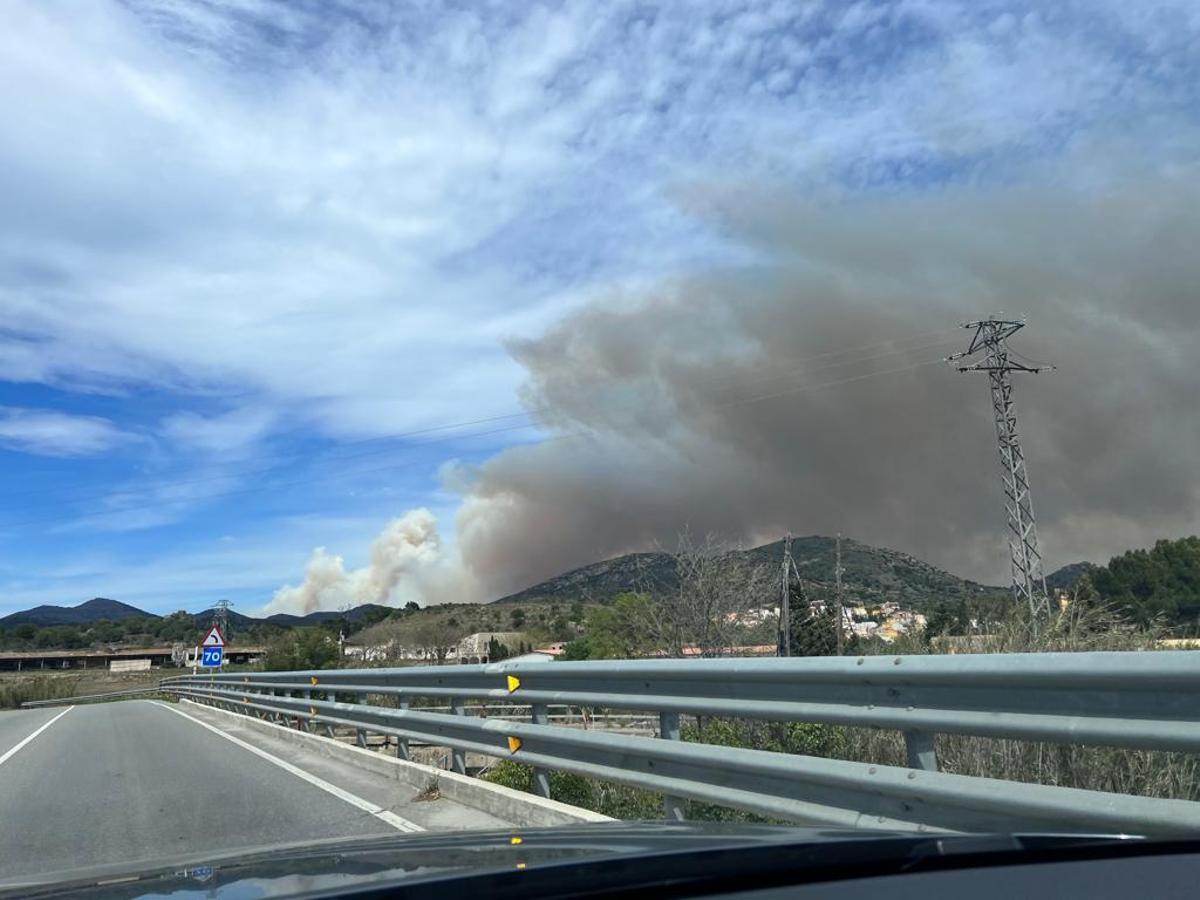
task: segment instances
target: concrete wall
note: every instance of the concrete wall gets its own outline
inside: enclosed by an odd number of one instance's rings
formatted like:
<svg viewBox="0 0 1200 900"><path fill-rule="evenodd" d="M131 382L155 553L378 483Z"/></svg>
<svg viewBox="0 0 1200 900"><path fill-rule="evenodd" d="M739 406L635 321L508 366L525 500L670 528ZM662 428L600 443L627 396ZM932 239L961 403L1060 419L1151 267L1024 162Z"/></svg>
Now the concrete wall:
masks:
<svg viewBox="0 0 1200 900"><path fill-rule="evenodd" d="M113 659L109 661L108 667L111 672L125 672L150 671L151 667L151 660L148 658L140 659Z"/></svg>

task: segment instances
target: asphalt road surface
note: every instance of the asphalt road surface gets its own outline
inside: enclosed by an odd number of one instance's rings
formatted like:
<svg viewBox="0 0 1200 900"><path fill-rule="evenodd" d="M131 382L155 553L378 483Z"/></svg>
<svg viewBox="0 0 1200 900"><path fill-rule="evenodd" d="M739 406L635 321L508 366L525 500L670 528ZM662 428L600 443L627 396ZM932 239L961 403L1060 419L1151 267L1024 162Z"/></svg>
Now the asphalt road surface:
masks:
<svg viewBox="0 0 1200 900"><path fill-rule="evenodd" d="M36 876L96 866L189 858L193 864L203 864L202 854L323 839L449 828L497 828L506 823L448 801L418 802L412 788L263 735L241 732L194 706L137 700L0 713L0 886Z"/></svg>

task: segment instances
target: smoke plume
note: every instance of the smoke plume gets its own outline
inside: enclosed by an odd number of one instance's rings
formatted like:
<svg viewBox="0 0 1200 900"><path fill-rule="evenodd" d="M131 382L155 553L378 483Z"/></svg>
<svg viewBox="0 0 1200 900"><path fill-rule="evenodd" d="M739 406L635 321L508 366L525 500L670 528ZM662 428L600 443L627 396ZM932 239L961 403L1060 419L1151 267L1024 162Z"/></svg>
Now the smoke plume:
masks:
<svg viewBox="0 0 1200 900"><path fill-rule="evenodd" d="M427 594L448 592L454 572L446 569L435 518L428 509L418 508L392 521L371 545L368 566L349 571L345 569L342 557L332 555L322 546L314 550L306 567L304 581L298 586L284 586L276 592L265 613L294 612L304 614L319 610L341 610L367 603L399 605L411 600L420 602Z"/></svg>
<svg viewBox="0 0 1200 900"><path fill-rule="evenodd" d="M1103 561L1123 549L1195 530L1198 518L1196 463L1200 370L1195 361L1200 312L1200 182L1194 167L1078 187L1062 180L1026 187L959 187L915 194L818 200L742 185L696 186L684 200L757 262L663 285L646 295L601 295L539 336L512 342L510 351L529 374L523 398L551 436L540 444L515 447L449 479L463 487L455 559L440 558L479 601L492 599L580 564L674 540L683 527L755 543L792 533L842 533L914 554L959 574L994 583L1006 581L1004 517L986 376L958 373L937 361L970 341L957 322L989 314L1028 315L1029 326L1010 342L1022 354L1057 365L1053 373L1013 377L1047 570L1082 558ZM434 525L426 512L403 553L390 550L399 519L376 543L368 569L346 574L337 558L315 554L304 585L279 592L275 605L394 597L403 582L427 603L449 598L428 593L418 571L437 555Z"/></svg>

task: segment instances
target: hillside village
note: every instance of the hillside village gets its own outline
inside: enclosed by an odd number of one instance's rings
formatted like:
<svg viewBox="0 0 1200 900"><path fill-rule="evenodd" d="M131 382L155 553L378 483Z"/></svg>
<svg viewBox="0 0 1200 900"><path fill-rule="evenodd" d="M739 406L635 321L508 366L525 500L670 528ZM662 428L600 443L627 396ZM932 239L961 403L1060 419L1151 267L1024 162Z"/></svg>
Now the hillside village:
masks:
<svg viewBox="0 0 1200 900"><path fill-rule="evenodd" d="M387 664L455 664L486 663L519 656L523 659L557 659L568 654L571 641L586 633L586 622L571 622L564 628L556 630L537 624L529 630L479 631L452 638L452 627L442 625L443 640L431 642L421 640L427 629L401 633L382 625L367 629L351 637L339 636L340 654L350 664L376 665ZM872 608L862 604L847 605L843 611L844 634L860 639L891 643L901 636L920 633L927 627L926 614L903 608L898 602L888 601ZM728 615L726 619L744 633L746 641L722 649L722 655L773 656L779 651L774 635L779 626L781 607L768 605ZM818 615L833 614L824 602L814 602L811 609ZM519 616L540 623L547 617L535 611ZM682 656L702 655L696 646L684 646ZM651 649L639 654L649 657L664 655L661 650Z"/></svg>

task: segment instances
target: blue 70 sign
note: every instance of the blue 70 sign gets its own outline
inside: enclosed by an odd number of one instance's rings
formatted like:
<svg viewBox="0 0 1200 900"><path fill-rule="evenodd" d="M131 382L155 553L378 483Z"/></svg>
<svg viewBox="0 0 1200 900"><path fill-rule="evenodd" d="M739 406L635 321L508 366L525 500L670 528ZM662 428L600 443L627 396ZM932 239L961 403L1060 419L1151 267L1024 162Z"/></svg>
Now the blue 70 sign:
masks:
<svg viewBox="0 0 1200 900"><path fill-rule="evenodd" d="M206 647L202 648L201 667L220 667L223 662L223 647Z"/></svg>

